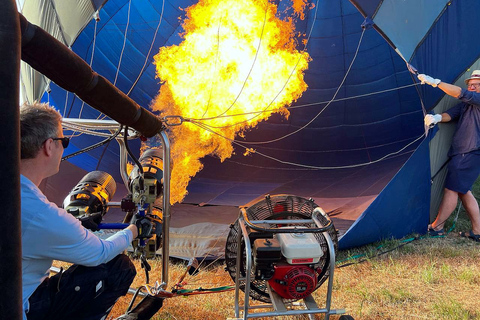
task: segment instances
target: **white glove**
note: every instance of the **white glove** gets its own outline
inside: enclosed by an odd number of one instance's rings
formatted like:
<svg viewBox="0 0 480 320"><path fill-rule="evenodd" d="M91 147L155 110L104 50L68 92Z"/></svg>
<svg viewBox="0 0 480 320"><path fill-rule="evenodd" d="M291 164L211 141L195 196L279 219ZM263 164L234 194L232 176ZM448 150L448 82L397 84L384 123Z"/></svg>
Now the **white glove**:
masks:
<svg viewBox="0 0 480 320"><path fill-rule="evenodd" d="M435 79L427 75L423 74L419 74L418 77L418 78L421 82L421 84L425 84L426 83L432 86L433 87L437 87L439 83L440 85L441 80L439 79Z"/></svg>
<svg viewBox="0 0 480 320"><path fill-rule="evenodd" d="M433 115L431 114L427 114L424 119L424 122L426 126L431 128L432 127L439 122L441 122L442 118L441 114L437 114Z"/></svg>

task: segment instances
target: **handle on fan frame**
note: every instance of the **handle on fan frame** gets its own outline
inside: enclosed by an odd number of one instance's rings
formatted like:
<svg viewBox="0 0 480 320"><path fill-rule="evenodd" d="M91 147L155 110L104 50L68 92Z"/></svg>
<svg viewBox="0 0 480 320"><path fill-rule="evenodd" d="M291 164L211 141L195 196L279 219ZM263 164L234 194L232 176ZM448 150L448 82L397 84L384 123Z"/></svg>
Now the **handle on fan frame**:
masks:
<svg viewBox="0 0 480 320"><path fill-rule="evenodd" d="M241 208L241 213L245 222L247 226L254 230L259 231L277 233L321 233L329 230L334 226L329 216L319 207L316 207L313 211L311 220L286 220L289 224L296 223L302 223L314 221L318 228L298 228L294 227L282 228L270 228L262 227L252 222L248 217L245 208ZM327 224L324 227L317 216L321 215L328 220ZM259 223L280 223L280 221L260 220L262 221L253 221Z"/></svg>

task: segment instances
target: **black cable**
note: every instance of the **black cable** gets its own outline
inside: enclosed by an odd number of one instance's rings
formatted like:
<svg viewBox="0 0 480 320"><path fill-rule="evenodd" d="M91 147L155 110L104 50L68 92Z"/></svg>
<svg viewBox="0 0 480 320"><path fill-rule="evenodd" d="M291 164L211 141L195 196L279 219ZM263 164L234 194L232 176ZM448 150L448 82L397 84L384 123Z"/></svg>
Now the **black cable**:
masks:
<svg viewBox="0 0 480 320"><path fill-rule="evenodd" d="M135 292L128 307L127 308L126 312L129 312L133 306L134 303L136 299L142 288L144 288L144 286L142 286L138 288Z"/></svg>
<svg viewBox="0 0 480 320"><path fill-rule="evenodd" d="M128 141L127 136L128 138L128 126L125 126L124 131L124 141L126 149L128 154L132 159L138 167L142 175L143 173L143 168L140 162L139 161L132 152L130 148L129 149Z"/></svg>
<svg viewBox="0 0 480 320"><path fill-rule="evenodd" d="M120 125L119 129L113 134L106 139L99 142L91 146L85 148L73 153L66 156L62 157L61 161L67 160L75 156L92 150L108 143L116 137L120 133L122 129L122 125Z"/></svg>
<svg viewBox="0 0 480 320"><path fill-rule="evenodd" d="M99 158L97 162L97 165L95 169L97 171L99 168L102 160L105 154L105 153L109 146L110 141L108 141L105 146L100 157Z"/></svg>
<svg viewBox="0 0 480 320"><path fill-rule="evenodd" d="M434 175L432 175L431 179L431 183L433 183L434 178L435 178L449 162L451 159L451 157L449 157L442 165L437 171Z"/></svg>
<svg viewBox="0 0 480 320"><path fill-rule="evenodd" d="M359 260L355 262L348 263L335 267L337 268L341 268L357 264L362 263L370 259L381 256L382 255L391 252L400 248L416 240L418 240L422 238L420 237L414 237L409 241L401 244L393 248L382 252L374 256L364 259Z"/></svg>

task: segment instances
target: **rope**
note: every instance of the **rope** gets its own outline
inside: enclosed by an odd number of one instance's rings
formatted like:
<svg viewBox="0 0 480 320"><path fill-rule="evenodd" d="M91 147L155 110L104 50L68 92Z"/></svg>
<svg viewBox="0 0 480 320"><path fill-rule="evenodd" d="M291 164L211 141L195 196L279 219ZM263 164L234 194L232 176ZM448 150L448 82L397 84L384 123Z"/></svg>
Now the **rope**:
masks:
<svg viewBox="0 0 480 320"><path fill-rule="evenodd" d="M369 96L388 92L398 90L404 89L409 87L416 86L420 85L420 83L416 83L393 88L387 89L365 94L336 99L330 102L336 102L343 101L360 98ZM266 113L265 109L260 111L255 111L235 114L219 116L220 117L200 118L184 118L185 121L203 121L212 120L218 118L234 117L239 116L253 114L262 113ZM319 105L328 103L330 101L324 101L320 102L316 102L307 104L304 104L287 107L285 109L289 110ZM278 108L270 110L272 112L277 112L282 110L285 108Z"/></svg>
<svg viewBox="0 0 480 320"><path fill-rule="evenodd" d="M108 137L108 138L93 145L85 148L73 153L66 156L62 157L62 161L69 159L75 156L92 150L108 143L116 137L121 131L123 126L119 126L118 130L113 134ZM96 170L98 170L99 162L97 166Z"/></svg>
<svg viewBox="0 0 480 320"><path fill-rule="evenodd" d="M94 34L93 38L92 51L90 59L89 66L92 67L95 50L96 46L97 28L98 23L99 19L95 18ZM82 103L78 118L80 119L82 114L85 103L83 100ZM66 107L67 100L66 99L65 106ZM68 90L67 92L67 98L68 96Z"/></svg>
<svg viewBox="0 0 480 320"><path fill-rule="evenodd" d="M131 0L129 0L128 10L127 15L127 22L124 34L124 39L121 52L120 54L119 61L117 67L115 78L113 84L115 87L118 77L118 76L122 61L125 47L127 38L129 24L130 20L131 4Z"/></svg>
<svg viewBox="0 0 480 320"><path fill-rule="evenodd" d="M205 288L190 289L186 289L174 290L176 295L185 295L183 296L194 295L202 294L217 293L224 292L233 290L236 288L233 286L222 286L222 287L203 289Z"/></svg>
<svg viewBox="0 0 480 320"><path fill-rule="evenodd" d="M163 19L164 9L165 0L163 0L162 3L162 9L159 21L157 25L153 39L148 52L146 56L144 64L138 76L127 93L126 95L129 96L138 82L140 78L143 73L148 61L148 57L149 57L158 33L159 28L162 20Z"/></svg>
<svg viewBox="0 0 480 320"><path fill-rule="evenodd" d="M94 26L94 30L92 47L92 51L90 59L89 65L91 68L93 64L93 60L96 46L97 28L99 19L95 16L94 17L95 22ZM65 117L67 106L68 101L69 91L66 91L66 93L64 111L63 117ZM83 108L84 108L85 103L82 99L82 103L78 118L80 119L83 112ZM69 114L71 112L75 98L75 95L70 106ZM77 131L73 131L70 138L74 137L76 132Z"/></svg>
<svg viewBox="0 0 480 320"><path fill-rule="evenodd" d="M247 75L239 92L231 105L218 116L220 116L224 115L227 112L235 105L243 91L249 78L254 67L256 63L261 46L265 28L268 10L268 0L265 8L265 12L263 24L258 46L256 51L255 56L250 69Z"/></svg>
<svg viewBox="0 0 480 320"><path fill-rule="evenodd" d="M281 137L267 141L259 142L255 144L264 144L276 142L284 139L297 133L301 131L307 127L320 116L323 112L335 99L339 91L346 79L355 61L358 54L359 49L362 42L363 36L365 32L365 29L363 29L353 58L345 75L337 89L332 98L312 119L303 126L296 130ZM231 126L219 127L222 128L229 127L234 125L229 125ZM204 125L211 128L214 126ZM252 119L241 122L242 123ZM219 128L218 126L214 128ZM240 123L235 124L235 125L239 124ZM268 110L268 105L267 108Z"/></svg>
<svg viewBox="0 0 480 320"><path fill-rule="evenodd" d="M416 139L399 150L388 154L376 160L371 161L363 163L356 164L343 166L331 166L333 167L315 166L307 165L281 160L258 151L253 150L234 140L224 136L208 128L201 124L192 123L212 133L221 137L246 150L264 157L279 163L289 165L307 168L321 170L336 169L353 168L373 164L382 161L391 156L398 154L425 136L424 133L418 137Z"/></svg>
<svg viewBox="0 0 480 320"><path fill-rule="evenodd" d="M257 117L261 114L267 111L269 108L283 91L297 68L301 58L301 56L300 56L285 82L281 89L280 90L266 107L266 108L261 111L255 116L251 118L231 125L223 126L209 126L212 128L226 128L234 126L251 121ZM305 42L305 44L304 48L301 52L305 52L311 36L316 20L318 9L318 1L320 0L317 0L315 8L316 8L315 13L312 25L310 29L309 34ZM223 112L220 116L209 118L211 119L215 119L223 115L226 112ZM256 112L252 112L253 115ZM262 33L263 35L263 31L262 29ZM275 111L271 111L269 112L273 112ZM257 53L258 55L258 50Z"/></svg>
<svg viewBox="0 0 480 320"><path fill-rule="evenodd" d="M222 20L222 16L219 21L219 23L217 31L217 49L215 61L214 70L212 73L212 77L215 80L214 76L217 72L217 63L219 59L220 45L220 29ZM205 110L202 116L202 118L204 118L209 109L213 92L214 84L216 85L216 81L212 81L210 87L209 98L206 109Z"/></svg>

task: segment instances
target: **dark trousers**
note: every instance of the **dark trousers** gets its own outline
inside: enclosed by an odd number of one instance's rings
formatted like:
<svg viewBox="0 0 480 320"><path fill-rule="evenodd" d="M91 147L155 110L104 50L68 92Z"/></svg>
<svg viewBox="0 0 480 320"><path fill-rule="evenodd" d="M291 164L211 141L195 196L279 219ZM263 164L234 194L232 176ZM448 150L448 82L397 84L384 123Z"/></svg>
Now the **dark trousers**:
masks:
<svg viewBox="0 0 480 320"><path fill-rule="evenodd" d="M126 294L136 274L135 266L126 255L120 254L107 263L94 267L88 267L77 265L73 265L65 271L44 280L29 299L30 307L27 316L28 320L38 320L43 319L54 320L59 319L80 320L96 320L105 319L118 298Z"/></svg>

